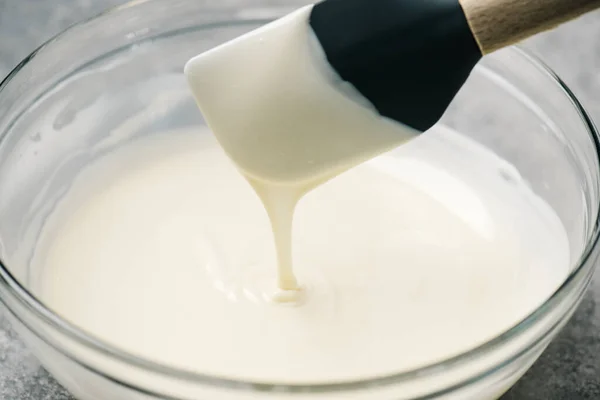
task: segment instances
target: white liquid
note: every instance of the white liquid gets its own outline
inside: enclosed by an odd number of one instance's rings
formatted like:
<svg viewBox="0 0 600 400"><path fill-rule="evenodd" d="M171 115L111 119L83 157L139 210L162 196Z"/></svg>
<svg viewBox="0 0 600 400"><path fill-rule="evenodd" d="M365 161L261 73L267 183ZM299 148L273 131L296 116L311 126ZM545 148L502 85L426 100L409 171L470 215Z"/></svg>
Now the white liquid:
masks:
<svg viewBox="0 0 600 400"><path fill-rule="evenodd" d="M307 22L309 7L246 37L193 60L185 69L195 96L218 141L206 132L167 132L161 137L136 143L109 156L84 172L47 222L34 261L41 272L36 291L51 308L91 334L130 353L171 366L219 377L274 383L326 383L374 378L411 370L462 353L504 332L534 310L559 286L568 273L569 251L565 230L552 210L533 194L511 166L456 133L439 128L394 151L347 170L414 137L416 132L381 117L333 76L311 38ZM114 398L100 390L92 398ZM103 369L115 368L91 356ZM282 303L294 302L295 308L272 303L272 299ZM425 385L415 391L425 393L432 387ZM156 382L151 377L144 380L145 387ZM189 398L215 398L202 393ZM399 392L378 398L399 398ZM127 378L128 369L114 372ZM504 388L493 388L494 396Z"/></svg>
<svg viewBox="0 0 600 400"><path fill-rule="evenodd" d="M261 198L271 220L278 257L279 287L285 290L298 290L299 286L292 270L291 230L295 206L301 197L316 186L351 167L395 147L417 135L415 130L381 117L371 105L348 84L343 83L329 65L321 47L311 31L308 21L312 6L307 6L275 22L192 59L186 66L185 71L193 93L204 116L220 143L241 171L249 180ZM295 299L292 294L279 299Z"/></svg>
<svg viewBox="0 0 600 400"><path fill-rule="evenodd" d="M103 159L83 173L46 224L34 262L41 272L37 293L55 311L98 338L134 354L172 366L223 377L287 383L325 382L381 376L408 370L464 352L508 329L542 303L568 274L569 252L566 234L554 212L530 191L511 166L459 135L441 128L360 166L319 187L300 200L294 226L294 260L300 281L307 287L304 303L294 308L272 304L269 299L276 287L273 277L276 263L270 227L262 203L210 134L194 132L167 132L164 136L131 145Z"/></svg>

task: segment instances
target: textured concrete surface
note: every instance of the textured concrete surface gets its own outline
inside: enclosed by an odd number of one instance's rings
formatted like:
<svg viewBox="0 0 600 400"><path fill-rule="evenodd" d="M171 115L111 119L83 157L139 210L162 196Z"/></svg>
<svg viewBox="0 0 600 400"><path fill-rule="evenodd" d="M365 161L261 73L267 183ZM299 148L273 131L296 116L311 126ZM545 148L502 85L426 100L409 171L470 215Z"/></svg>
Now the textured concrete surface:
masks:
<svg viewBox="0 0 600 400"><path fill-rule="evenodd" d="M600 307L596 307L600 300L600 279L597 278L574 318L530 372L503 400L600 400ZM90 16L107 7L123 3L123 0L0 0L0 76L7 74L13 66L45 40L74 22ZM596 12L527 43L528 47L543 58L567 83L579 97L595 119L600 121L600 13ZM67 400L71 399L38 364L12 331L0 312L0 400ZM296 0L279 0L289 4ZM275 5L277 0L264 1ZM232 2L236 0L218 0Z"/></svg>

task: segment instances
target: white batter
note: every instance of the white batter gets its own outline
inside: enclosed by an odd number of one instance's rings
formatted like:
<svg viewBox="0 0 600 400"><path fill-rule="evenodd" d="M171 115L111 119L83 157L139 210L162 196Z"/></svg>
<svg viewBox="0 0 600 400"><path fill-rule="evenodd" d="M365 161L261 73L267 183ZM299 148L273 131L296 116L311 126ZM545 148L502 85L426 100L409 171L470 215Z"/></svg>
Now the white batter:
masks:
<svg viewBox="0 0 600 400"><path fill-rule="evenodd" d="M308 7L262 30L192 61L185 69L199 104L218 141L208 131L166 132L161 137L138 142L111 155L84 171L46 224L34 262L41 272L37 286L43 300L61 315L101 339L134 354L166 364L206 374L265 382L312 383L371 378L409 370L464 352L510 328L546 300L568 275L569 251L565 230L552 210L535 196L512 167L459 134L439 127L392 152L346 170L415 136L412 130L382 118L329 72L311 39L306 19ZM294 303L294 307L275 303L272 299ZM279 286L273 279L279 266ZM292 272L292 257L298 277Z"/></svg>
<svg viewBox="0 0 600 400"><path fill-rule="evenodd" d="M299 279L307 288L303 305L287 307L270 302L276 261L270 226L261 201L208 132L166 132L163 137L136 143L107 157L83 173L47 223L34 261L42 271L37 286L43 300L60 314L92 334L123 349L163 363L213 375L273 382L323 382L377 376L407 370L468 350L512 326L552 294L568 273L569 255L567 237L556 215L530 191L511 166L452 131L437 130L356 168L312 191L300 201L294 226L294 259Z"/></svg>
<svg viewBox="0 0 600 400"><path fill-rule="evenodd" d="M279 287L285 290L298 290L299 286L292 270L291 253L291 239L292 219L297 201L312 188L349 168L399 145L417 135L416 131L393 121L381 118L374 108L348 84L343 83L326 61L325 55L309 25L311 5L237 39L194 58L184 67L190 86L201 110L221 145L251 183L262 200L271 220L279 259ZM295 300L292 292L279 300Z"/></svg>

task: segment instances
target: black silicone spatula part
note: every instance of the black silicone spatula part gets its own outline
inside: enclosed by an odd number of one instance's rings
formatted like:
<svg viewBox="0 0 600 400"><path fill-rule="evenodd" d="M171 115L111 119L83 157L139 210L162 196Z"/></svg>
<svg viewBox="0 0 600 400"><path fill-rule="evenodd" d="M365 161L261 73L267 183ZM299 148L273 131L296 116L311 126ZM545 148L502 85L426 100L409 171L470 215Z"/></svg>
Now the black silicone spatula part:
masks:
<svg viewBox="0 0 600 400"><path fill-rule="evenodd" d="M331 65L343 79L353 84L383 115L422 131L426 130L436 123L463 84L482 55L470 29L464 13L457 0L327 0L313 7L310 23L324 50Z"/></svg>
<svg viewBox="0 0 600 400"><path fill-rule="evenodd" d="M439 120L483 54L496 50L575 17L600 6L600 0L326 0L314 6L310 19L310 24L323 48L331 65L343 79L350 83L377 108L380 114L422 131L427 130Z"/></svg>

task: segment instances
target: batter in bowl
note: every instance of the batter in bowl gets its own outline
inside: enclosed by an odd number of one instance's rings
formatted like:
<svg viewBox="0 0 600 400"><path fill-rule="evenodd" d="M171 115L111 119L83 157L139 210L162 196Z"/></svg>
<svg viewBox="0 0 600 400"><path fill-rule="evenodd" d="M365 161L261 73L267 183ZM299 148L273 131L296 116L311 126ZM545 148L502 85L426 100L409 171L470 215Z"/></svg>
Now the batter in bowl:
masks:
<svg viewBox="0 0 600 400"><path fill-rule="evenodd" d="M569 273L569 247L564 229L552 209L537 197L511 166L482 147L455 132L440 127L391 152L360 165L308 193L298 204L294 222L293 239L295 269L306 292L294 307L272 302L273 293L278 293L275 276L277 262L270 224L261 201L208 130L172 132L134 143L103 158L83 172L46 223L33 264L41 270L36 292L49 307L96 337L125 350L158 362L212 375L258 381L296 383L341 381L386 375L412 369L466 351L507 330L545 301Z"/></svg>
<svg viewBox="0 0 600 400"><path fill-rule="evenodd" d="M538 308L563 281L569 272L569 246L564 228L552 209L535 195L513 167L467 137L440 126L420 136L413 129L385 119L327 70L307 28L308 7L256 33L244 51L231 53L228 45L191 61L185 70L198 103L211 129L167 131L156 137L137 141L106 156L84 170L46 222L33 263L40 271L37 292L49 307L90 334L125 351L167 365L219 377L260 382L292 384L331 383L379 377L407 371L457 355L498 336ZM269 54L260 53L266 43Z"/></svg>

